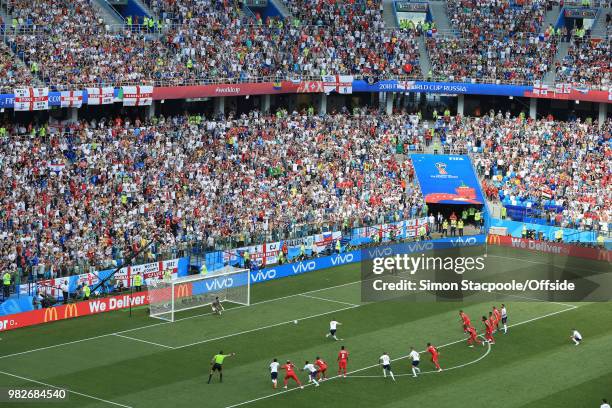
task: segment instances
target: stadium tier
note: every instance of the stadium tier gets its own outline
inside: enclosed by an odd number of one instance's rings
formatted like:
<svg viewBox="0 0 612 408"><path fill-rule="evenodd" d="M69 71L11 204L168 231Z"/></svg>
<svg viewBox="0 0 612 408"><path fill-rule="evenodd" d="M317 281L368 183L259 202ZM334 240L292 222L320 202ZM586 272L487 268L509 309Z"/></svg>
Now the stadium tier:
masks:
<svg viewBox="0 0 612 408"><path fill-rule="evenodd" d="M273 14L266 9L253 11L239 2L151 0L147 2L151 15L142 14L131 15L119 8L114 21L100 12L98 0L78 0L69 7L60 0L39 0L33 1L3 0L5 21L0 21L4 41L13 52L13 59L23 61L32 76L54 89L83 89L88 86L155 85L191 85L197 83L261 82L265 77L272 81L294 78L309 80L326 75L354 75L360 78L387 79L430 79L435 81L501 83L532 85L537 81L545 81L551 87L556 82L578 83L594 89L608 90L610 68L609 37L605 29L601 35L581 27L568 18L544 26L565 9L552 8L550 1L493 2L448 1L449 31L439 31L435 21L430 18L398 28L395 20L386 19L383 4L377 1L334 2L316 1L287 1L288 15ZM17 62L5 68L7 75L0 85L5 92L19 86L37 85L38 81L30 81ZM600 69L584 69L595 59ZM610 10L602 7L593 9L597 16ZM565 43L571 39L573 45L567 57ZM594 48L583 44L597 44Z"/></svg>
<svg viewBox="0 0 612 408"><path fill-rule="evenodd" d="M295 113L267 116L255 111L240 117L216 120L193 116L156 117L146 122L116 119L74 123L63 127L13 125L5 128L1 146L2 157L4 218L0 221L4 261L35 275L62 276L91 268L110 267L125 258L125 252L139 247L156 235L163 237L153 250L161 255L180 245L207 242L261 243L266 237L295 238L296 234L380 224L428 214L409 157L404 154L427 149L440 142L440 152L471 154L484 183L488 197L502 202L519 221L525 216L547 220L550 225L607 232L611 208L609 135L612 128L610 119L599 127L595 124L491 116L475 119L440 117L431 133L428 123L406 124L407 116L366 113L357 116L338 114L321 117Z"/></svg>

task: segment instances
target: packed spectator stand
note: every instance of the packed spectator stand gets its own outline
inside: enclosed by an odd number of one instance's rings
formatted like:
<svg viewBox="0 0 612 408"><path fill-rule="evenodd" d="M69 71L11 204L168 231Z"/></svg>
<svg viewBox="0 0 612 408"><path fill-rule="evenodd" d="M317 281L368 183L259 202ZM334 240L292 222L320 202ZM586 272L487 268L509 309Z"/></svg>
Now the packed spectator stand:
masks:
<svg viewBox="0 0 612 408"><path fill-rule="evenodd" d="M563 227L608 232L609 223L612 219L612 149L609 142L612 132L612 120L607 120L601 128L596 122L584 122L578 121L560 122L547 118L532 121L498 113L478 118L463 118L451 121L449 125L440 131L445 144L450 150L472 152L475 166L484 179L483 190L490 200L499 200L508 208L524 208L525 214L544 219L550 224Z"/></svg>
<svg viewBox="0 0 612 408"><path fill-rule="evenodd" d="M229 241L243 244L281 236L286 238L310 224L309 234L325 225L347 228L415 217L423 205L417 188L411 184L412 169L407 158L399 159L395 154L414 139L399 116L389 118L365 112L355 117L342 114L323 117L302 114L263 116L258 113L222 120L209 120L199 117L159 117L148 123L120 119L85 122L60 128L11 126L4 133L1 148L3 178L1 182L3 216L0 225L3 259L22 267L38 265L37 269L62 268L62 274L73 273L87 266L110 266L127 251L136 250L161 230L157 252L166 252L186 242Z"/></svg>
<svg viewBox="0 0 612 408"><path fill-rule="evenodd" d="M95 13L89 0L78 0L69 7L63 0L11 1L12 24L7 25L7 41L14 53L24 60L31 72L53 88L62 89L67 87L161 83L168 85L183 85L198 82L218 82L255 81L259 78L319 77L328 74L375 75L379 77L420 76L417 41L413 35L385 28L376 2L373 7L356 6L347 11L344 6L330 7L322 17L310 18L307 14L296 16L289 21L276 18L263 19L257 15L248 17L239 11L238 2L221 3L214 1L182 2L159 1L151 4L162 17L144 27L134 20L118 31L109 29Z"/></svg>
<svg viewBox="0 0 612 408"><path fill-rule="evenodd" d="M239 1L191 0L148 0L148 5L156 16L143 19L128 17L123 27L107 27L90 0L77 0L68 4L62 0L3 0L10 18L4 24L7 43L17 57L23 60L33 76L56 89L89 85L165 84L182 85L198 82L236 82L256 81L262 78L310 78L328 74L349 74L379 78L428 78L449 80L514 83L532 83L543 78L549 70L557 70L559 79L585 81L598 86L607 86L610 67L609 38L602 39L595 48L579 43L559 68L553 64L559 42L566 38L564 30L541 26L545 10L552 2L548 0L499 1L448 0L447 5L454 33L439 33L433 24L426 30L386 28L382 15L382 1L329 2L320 0L285 1L291 16L285 19L266 18L244 11ZM420 72L418 38L425 34L432 72ZM579 69L596 60L603 70ZM14 82L2 81L3 90L9 90Z"/></svg>
<svg viewBox="0 0 612 408"><path fill-rule="evenodd" d="M567 83L578 83L602 88L609 87L612 83L612 50L610 39L598 39L582 38L575 37L572 42L567 55L556 67L556 78L558 82Z"/></svg>

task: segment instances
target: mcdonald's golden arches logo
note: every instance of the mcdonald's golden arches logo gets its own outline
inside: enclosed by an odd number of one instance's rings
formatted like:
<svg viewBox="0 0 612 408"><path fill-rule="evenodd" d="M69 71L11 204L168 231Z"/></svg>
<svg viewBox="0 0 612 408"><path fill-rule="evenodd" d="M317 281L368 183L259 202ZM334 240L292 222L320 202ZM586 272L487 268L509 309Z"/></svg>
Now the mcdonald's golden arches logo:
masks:
<svg viewBox="0 0 612 408"><path fill-rule="evenodd" d="M186 297L187 297L191 295L190 290L190 286L187 284L182 284L182 285L177 286L175 295L177 298Z"/></svg>
<svg viewBox="0 0 612 408"><path fill-rule="evenodd" d="M78 312L77 305L73 303L71 304L66 305L64 312L64 319L68 318L77 317L78 317Z"/></svg>
<svg viewBox="0 0 612 408"><path fill-rule="evenodd" d="M501 237L498 235L488 235L487 239L487 243L489 244L496 245L500 245L501 241Z"/></svg>
<svg viewBox="0 0 612 408"><path fill-rule="evenodd" d="M58 320L58 314L56 308L52 307L50 308L45 309L44 316L44 321L46 324L46 322Z"/></svg>

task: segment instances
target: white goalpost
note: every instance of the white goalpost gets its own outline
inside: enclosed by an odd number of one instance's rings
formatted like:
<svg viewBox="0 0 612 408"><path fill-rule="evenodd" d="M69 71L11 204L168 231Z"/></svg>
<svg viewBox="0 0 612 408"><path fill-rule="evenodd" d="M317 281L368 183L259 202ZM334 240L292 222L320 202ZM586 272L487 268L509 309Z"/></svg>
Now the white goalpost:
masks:
<svg viewBox="0 0 612 408"><path fill-rule="evenodd" d="M154 282L147 287L149 300L150 317L167 321L174 322L176 313L210 305L218 297L221 302L226 302L248 306L250 302L250 270L227 266L221 269L205 275L192 275L168 281L161 280Z"/></svg>

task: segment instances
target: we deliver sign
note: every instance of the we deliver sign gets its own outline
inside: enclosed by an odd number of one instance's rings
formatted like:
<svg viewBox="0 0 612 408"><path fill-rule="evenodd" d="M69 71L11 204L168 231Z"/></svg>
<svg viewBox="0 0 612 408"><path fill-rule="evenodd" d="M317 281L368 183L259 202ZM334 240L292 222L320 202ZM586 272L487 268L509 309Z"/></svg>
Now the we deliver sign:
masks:
<svg viewBox="0 0 612 408"><path fill-rule="evenodd" d="M49 308L30 311L11 315L3 316L0 322L0 331L5 331L14 329L84 316L107 312L133 307L146 305L150 302L146 291L131 294L119 295L105 298L95 299L65 305L61 305Z"/></svg>

